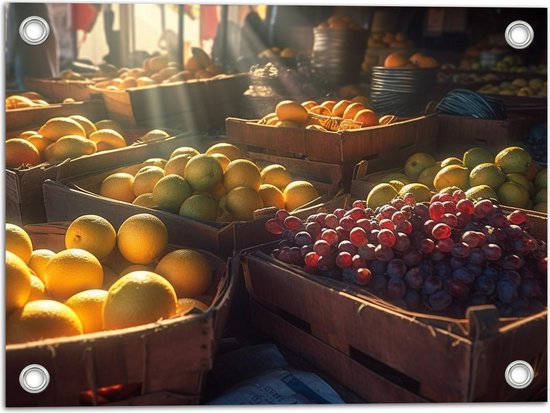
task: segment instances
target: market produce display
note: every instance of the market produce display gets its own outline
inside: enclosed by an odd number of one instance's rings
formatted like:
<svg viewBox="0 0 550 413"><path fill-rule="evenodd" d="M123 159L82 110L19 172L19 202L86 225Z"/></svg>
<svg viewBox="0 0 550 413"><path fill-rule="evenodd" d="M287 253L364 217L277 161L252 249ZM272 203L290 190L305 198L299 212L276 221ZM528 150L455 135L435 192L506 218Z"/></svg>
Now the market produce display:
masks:
<svg viewBox="0 0 550 413"><path fill-rule="evenodd" d="M478 89L479 93L500 95L505 96L543 97L547 97L547 81L540 78L535 78L527 80L523 78L517 78L510 81L504 81L496 85L492 83L488 83Z"/></svg>
<svg viewBox="0 0 550 413"><path fill-rule="evenodd" d="M44 97L39 94L35 92L27 92L20 95L13 95L6 98L5 102L6 110L10 110L17 109L33 107L44 107L49 106L48 102L44 100Z"/></svg>
<svg viewBox="0 0 550 413"><path fill-rule="evenodd" d="M413 47L413 44L411 40L406 38L405 34L401 32L394 33L390 32L382 33L384 32L375 32L370 35L368 39L368 48L381 49L387 48L400 49L409 49Z"/></svg>
<svg viewBox="0 0 550 413"><path fill-rule="evenodd" d="M24 229L12 224L6 224L7 344L13 344L136 326L186 314L192 311L206 311L211 301L208 291L214 281L214 269L205 255L199 251L188 249L169 250L167 231L161 220L149 214L139 214L129 217L117 230L105 219L96 215L85 215L76 219L69 225L65 237L65 249L55 252L48 249L33 249L32 241Z"/></svg>
<svg viewBox="0 0 550 413"><path fill-rule="evenodd" d="M438 162L431 155L424 153L417 153L408 158L402 170L388 173L380 179L380 183L372 189L367 200L367 205L374 208L398 194L403 195L408 192L414 193L419 202L429 201L433 191L449 191L456 189L465 190L466 197L474 201L483 198L490 198L512 207L533 209L542 212L547 212L547 168L541 168L532 162L531 155L523 148L514 146L503 149L496 156L485 148L477 147L471 148L460 157L450 157Z"/></svg>
<svg viewBox="0 0 550 413"><path fill-rule="evenodd" d="M192 147L181 147L174 150L168 160L157 158L147 160L140 165L135 175L125 172L118 172L108 176L102 182L99 194L106 197L150 208L156 208L199 220L226 222L250 220L254 218L254 211L267 207L286 208L293 210L319 197L316 189L309 181L293 180L290 172L282 165L272 164L261 168L252 161L245 159L240 149L228 143L219 143L212 146L202 154Z"/></svg>
<svg viewBox="0 0 550 413"><path fill-rule="evenodd" d="M546 243L529 235L529 219L525 211L515 210L508 213L492 200L486 199L471 202L460 188L450 193L438 193L426 202L418 202L412 192L395 197L377 207L368 207L368 201L355 201L351 210L337 209L330 213L319 213L310 216L304 221L282 209L265 226L267 231L281 236L281 240L271 254L276 259L299 267L310 274L324 276L365 287L377 296L395 305L409 310L463 317L468 305L495 304L502 316L524 316L544 309L546 300L547 264Z"/></svg>
<svg viewBox="0 0 550 413"><path fill-rule="evenodd" d="M433 68L438 67L438 61L432 57L419 52L413 54L408 58L403 54L399 52L389 54L384 61L384 67L390 68L391 67L402 67L400 68L408 67L415 68L413 67L422 68Z"/></svg>

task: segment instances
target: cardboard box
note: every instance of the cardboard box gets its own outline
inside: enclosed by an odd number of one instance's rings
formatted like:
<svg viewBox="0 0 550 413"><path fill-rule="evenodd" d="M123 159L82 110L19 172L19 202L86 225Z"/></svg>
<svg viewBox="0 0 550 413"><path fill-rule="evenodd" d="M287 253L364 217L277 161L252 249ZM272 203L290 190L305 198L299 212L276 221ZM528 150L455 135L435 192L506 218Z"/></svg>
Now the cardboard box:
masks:
<svg viewBox="0 0 550 413"><path fill-rule="evenodd" d="M208 372L212 369L215 357L226 323L236 283L224 260L203 251L215 267L217 284L212 287L213 300L208 310L200 314L190 314L140 326L122 329L6 346L6 406L13 407L61 406L77 406L83 404L106 404L105 386L122 385L121 399L112 404L123 405L169 404L199 404ZM68 223L35 225L26 227L35 248L47 248L56 251L64 249L64 236ZM23 368L30 364L40 364L49 371L51 380L47 388L40 394L26 393L19 384L19 375ZM171 249L186 247L181 245L170 245ZM88 397L82 394L85 390Z"/></svg>

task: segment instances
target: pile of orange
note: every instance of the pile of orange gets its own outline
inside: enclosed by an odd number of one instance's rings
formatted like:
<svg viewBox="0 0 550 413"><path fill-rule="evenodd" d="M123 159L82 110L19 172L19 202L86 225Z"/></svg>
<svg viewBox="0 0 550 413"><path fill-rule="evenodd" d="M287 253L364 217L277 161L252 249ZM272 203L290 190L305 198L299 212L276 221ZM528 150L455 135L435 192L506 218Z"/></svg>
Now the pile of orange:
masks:
<svg viewBox="0 0 550 413"><path fill-rule="evenodd" d="M102 182L99 194L109 198L131 203L144 207L164 210L194 219L209 221L228 222L238 220L252 220L256 210L268 207L285 208L293 210L317 198L318 192L311 183L304 181L295 181L284 166L276 164L268 165L262 168L252 161L245 159L240 149L230 143L219 143L212 146L202 154L192 147L181 147L174 150L168 160L160 158L151 158L138 165L136 173L116 172L106 177Z"/></svg>
<svg viewBox="0 0 550 413"><path fill-rule="evenodd" d="M19 95L14 95L7 97L5 102L6 106L6 110L10 110L14 109L34 107L42 107L49 106L49 103L45 101L43 97L39 94L35 92L26 92Z"/></svg>
<svg viewBox="0 0 550 413"><path fill-rule="evenodd" d="M186 314L193 310L206 311L212 300L208 294L214 279L215 269L203 253L190 249L167 251L168 241L167 229L161 220L150 214L137 214L124 221L117 231L106 219L95 215L84 215L73 221L68 228L65 237L65 249L56 253L47 249L33 249L31 238L21 227L6 223L6 287L7 343L12 344L136 326Z"/></svg>
<svg viewBox="0 0 550 413"><path fill-rule="evenodd" d="M316 27L320 28L337 29L342 29L361 30L361 26L357 23L350 17L345 15L333 15L327 19L327 21L321 23Z"/></svg>
<svg viewBox="0 0 550 413"><path fill-rule="evenodd" d="M319 104L315 101L307 101L300 103L294 101L286 100L279 103L276 107L274 112L267 115L259 121L259 124L263 124L268 126L302 128L319 130L324 131L334 131L350 129L357 129L379 125L380 119L373 110L367 107L367 99L363 96L357 96L352 99L343 99L338 101L330 100L325 101Z"/></svg>
<svg viewBox="0 0 550 413"><path fill-rule="evenodd" d="M6 157L6 167L11 168L23 168L35 166L43 162L56 162L88 155L107 150L117 149L127 146L127 142L120 125L113 120L102 120L95 123L80 114L67 117L59 117L51 118L36 131L32 130L25 131L5 141ZM142 140L146 141L169 137L167 133L158 130L153 130L144 135Z"/></svg>
<svg viewBox="0 0 550 413"><path fill-rule="evenodd" d="M400 53L390 53L386 58L384 62L384 67L408 67L429 68L433 68L438 67L438 63L436 59L430 56L425 55L422 53L415 53L408 58L404 55Z"/></svg>

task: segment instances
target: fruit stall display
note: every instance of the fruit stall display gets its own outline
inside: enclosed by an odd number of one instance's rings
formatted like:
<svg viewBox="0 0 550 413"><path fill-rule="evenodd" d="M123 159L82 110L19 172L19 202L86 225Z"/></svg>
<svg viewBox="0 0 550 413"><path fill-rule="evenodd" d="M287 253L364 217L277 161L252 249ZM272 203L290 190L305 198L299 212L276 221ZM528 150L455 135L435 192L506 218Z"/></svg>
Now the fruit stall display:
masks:
<svg viewBox="0 0 550 413"><path fill-rule="evenodd" d="M174 392L180 403L198 403L207 371L212 367L213 359L226 319L234 283L227 272L225 262L207 252L168 244L168 232L164 223L150 214L137 214L128 218L117 229L102 216L84 215L65 225L35 225L23 228L6 223L7 341L6 353L7 357L6 371L9 406L50 405L108 404L117 393L130 394L123 389L138 385L137 400L125 400L123 404L140 404L139 397L152 397L165 391ZM17 386L20 369L31 362L45 366L55 378L39 399ZM174 362L179 366L181 374L173 375ZM68 271L78 276L66 278Z"/></svg>
<svg viewBox="0 0 550 413"><path fill-rule="evenodd" d="M48 182L43 186L48 220L53 221L74 219L78 214L93 213L108 217L115 223L138 211L145 209L167 222L171 239L182 242L188 239L194 245L228 257L234 250L266 241L266 235L261 229L266 218L262 217L272 215L271 209L284 208L294 210L312 203L324 201L333 198L341 187L341 176L334 166L329 174L327 168L302 160L291 160L292 172L277 161L285 162L284 158L259 156L256 160L252 153L251 160L236 146L221 142L208 147L202 154L196 149L204 146L204 141L192 146L183 146L175 149L161 158L146 159L138 163L131 162L124 166L110 167L57 182Z"/></svg>
<svg viewBox="0 0 550 413"><path fill-rule="evenodd" d="M503 369L511 361L497 350L506 347L511 357L544 358L545 342L536 338L546 334L546 289L547 285L546 218L501 206L489 199L470 201L463 190L457 189L451 193L437 194L426 202L417 202L411 191L368 208L369 201L358 200L335 209L325 209L302 218L281 210L266 225L266 231L279 235L280 241L248 250L241 255L247 288L253 299L253 321L256 326L326 371L370 401L497 401L525 399L544 388L546 373L544 363L537 366L539 381L528 389L510 391L503 376L496 377L488 372ZM448 380L448 371L454 371L454 380Z"/></svg>
<svg viewBox="0 0 550 413"><path fill-rule="evenodd" d="M123 155L126 160L139 159L151 151L155 152L165 146L171 151L182 143L175 137L179 132L171 130L124 128L119 123L106 119L93 122L83 115L73 115L69 117L56 117L49 119L42 125L28 126L22 131L8 132L5 144L6 154L6 176L7 212L8 220L17 223L37 223L45 220L42 193L42 185L46 179L56 179L93 170L99 167L116 166Z"/></svg>

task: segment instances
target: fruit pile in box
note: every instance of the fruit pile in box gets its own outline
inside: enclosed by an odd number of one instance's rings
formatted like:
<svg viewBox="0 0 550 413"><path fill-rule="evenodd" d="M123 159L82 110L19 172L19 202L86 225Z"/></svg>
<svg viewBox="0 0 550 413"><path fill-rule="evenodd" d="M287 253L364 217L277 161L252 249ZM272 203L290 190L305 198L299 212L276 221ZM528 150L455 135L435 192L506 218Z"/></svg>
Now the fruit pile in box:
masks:
<svg viewBox="0 0 550 413"><path fill-rule="evenodd" d="M511 81L503 81L498 84L488 83L478 89L478 93L508 96L540 97L547 97L547 81L539 78L535 78L527 80L523 78L517 78Z"/></svg>
<svg viewBox="0 0 550 413"><path fill-rule="evenodd" d="M246 221L254 218L254 211L268 207L296 209L319 197L317 190L310 182L294 179L283 165L271 164L261 169L257 164L244 158L240 148L227 143L217 143L202 153L191 147L181 147L174 150L169 159L153 158L123 172L116 172L106 177L101 183L98 194L106 197L150 208L156 208L191 218L209 221L229 222L237 220Z"/></svg>
<svg viewBox="0 0 550 413"><path fill-rule="evenodd" d="M24 108L37 107L45 107L49 106L49 104L44 97L39 94L35 92L25 92L18 95L12 95L6 98L5 102L6 110L20 109ZM74 102L74 100L71 101Z"/></svg>
<svg viewBox="0 0 550 413"><path fill-rule="evenodd" d="M273 257L314 276L324 276L357 286L392 304L407 310L463 317L468 306L494 303L502 316L523 316L543 310L546 305L547 277L547 256L545 240L538 240L530 234L530 219L525 211L504 209L490 199L469 200L463 190L457 189L449 193L438 193L426 202L419 202L411 191L370 208L363 200L354 201L351 210L339 208L333 211L314 214L303 220L281 209L265 225L267 232L280 235L281 239L271 253Z"/></svg>
<svg viewBox="0 0 550 413"><path fill-rule="evenodd" d="M35 166L44 162L52 163L68 159L72 159L98 152L126 147L128 143L123 130L119 124L111 120L102 120L95 123L80 114L67 117L59 117L51 118L36 131L30 130L22 132L15 137L9 139L5 141L6 159L6 167L11 168L18 168L23 169ZM140 138L144 142L167 138L170 134L158 129L153 129Z"/></svg>
<svg viewBox="0 0 550 413"><path fill-rule="evenodd" d="M301 104L297 102L288 100L282 101L277 105L274 112L263 117L258 123L266 126L300 128L310 129L324 131L337 131L354 129L358 129L391 123L395 120L395 116L387 115L379 118L377 114L372 110L368 108L369 105L367 99L363 96L357 96L351 100L345 99L339 101L329 100L319 103L315 101L306 101Z"/></svg>
<svg viewBox="0 0 550 413"><path fill-rule="evenodd" d="M149 214L137 214L127 219L117 230L105 219L96 215L83 215L69 224L64 237L64 248L58 245L36 249L25 229L12 224L6 224L6 284L7 344L25 343L38 340L132 327L187 314L193 311L207 311L213 299L223 262L218 262L209 254L190 249L169 249L167 229L161 220Z"/></svg>
<svg viewBox="0 0 550 413"><path fill-rule="evenodd" d="M419 202L429 201L433 191L443 191L451 193L457 189L463 190L468 198L474 200L485 198L494 199L507 206L531 209L541 212L547 212L547 168L541 168L533 162L530 154L521 147L513 146L504 149L496 155L481 147L474 147L465 152L461 158L449 157L439 162L427 153L417 153L408 158L402 170L364 178L375 180L380 183L371 189L367 199L367 205L373 209L389 201L396 195L403 195L408 192L413 193Z"/></svg>

